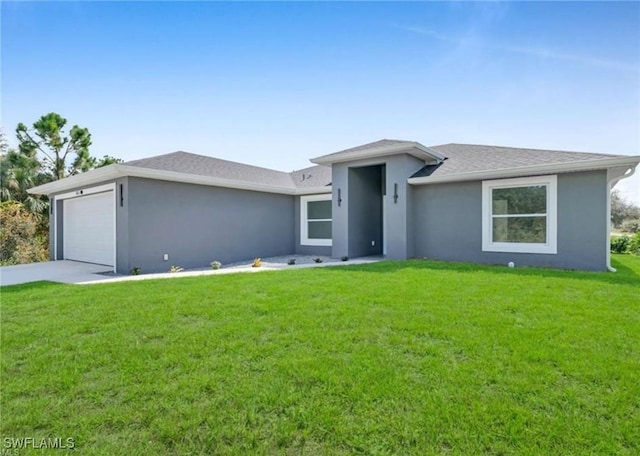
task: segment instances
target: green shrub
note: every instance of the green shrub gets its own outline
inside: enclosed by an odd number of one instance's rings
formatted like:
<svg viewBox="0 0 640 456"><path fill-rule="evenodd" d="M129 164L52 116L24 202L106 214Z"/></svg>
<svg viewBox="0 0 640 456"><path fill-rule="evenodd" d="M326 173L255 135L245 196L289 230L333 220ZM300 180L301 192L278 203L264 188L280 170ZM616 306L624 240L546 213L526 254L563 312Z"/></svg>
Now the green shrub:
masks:
<svg viewBox="0 0 640 456"><path fill-rule="evenodd" d="M214 261L210 263L210 264L213 270L217 270L221 268L222 263L218 261Z"/></svg>
<svg viewBox="0 0 640 456"><path fill-rule="evenodd" d="M631 238L627 236L611 236L610 246L612 253L627 253L631 246Z"/></svg>
<svg viewBox="0 0 640 456"><path fill-rule="evenodd" d="M292 258L288 260L287 264L290 265L295 265L296 263L296 259L294 258Z"/></svg>
<svg viewBox="0 0 640 456"><path fill-rule="evenodd" d="M130 275L137 275L141 274L141 268L139 267L133 267L130 271Z"/></svg>
<svg viewBox="0 0 640 456"><path fill-rule="evenodd" d="M48 245L48 237L41 234L39 227L42 222L42 217L26 209L22 203L11 201L0 204L0 265L22 264L49 260Z"/></svg>
<svg viewBox="0 0 640 456"><path fill-rule="evenodd" d="M632 235L631 240L629 250L632 253L636 255L640 255L640 232L637 232L633 237Z"/></svg>

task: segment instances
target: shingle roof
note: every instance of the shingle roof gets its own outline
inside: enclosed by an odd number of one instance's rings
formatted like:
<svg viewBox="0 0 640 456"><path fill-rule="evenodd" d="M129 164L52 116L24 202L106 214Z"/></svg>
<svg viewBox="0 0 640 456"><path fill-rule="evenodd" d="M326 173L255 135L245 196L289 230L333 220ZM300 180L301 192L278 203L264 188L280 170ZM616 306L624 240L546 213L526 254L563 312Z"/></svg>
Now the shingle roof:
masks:
<svg viewBox="0 0 640 456"><path fill-rule="evenodd" d="M111 165L28 189L31 194L53 194L126 176L133 176L190 182L207 185L217 185L250 190L289 194L322 191L331 184L331 166L314 166L289 173L180 151L144 159ZM500 174L515 177L531 169L543 167L548 172L558 169L600 169L612 166L637 166L640 156L617 155L463 144L446 144L428 148L416 142L385 139L336 153L343 154L353 152L356 158L372 150L376 153L400 153L416 149L430 157L447 158L437 165L426 165L410 177L415 178L431 176L427 181L438 182L473 178L479 174ZM322 165L331 164L329 159Z"/></svg>
<svg viewBox="0 0 640 456"><path fill-rule="evenodd" d="M609 158L622 156L618 155L565 151L533 149L467 144L447 144L430 147L448 157L445 161L437 165L427 165L410 177L439 176L452 175L465 173L508 169L529 166L549 164L557 164Z"/></svg>
<svg viewBox="0 0 640 456"><path fill-rule="evenodd" d="M384 139L374 142L328 154L310 159L314 163L329 166L334 163L345 162L356 160L383 157L398 154L407 154L415 157L427 163L443 159L440 153L417 142L413 141L399 140Z"/></svg>
<svg viewBox="0 0 640 456"><path fill-rule="evenodd" d="M326 166L317 165L312 167L306 168L301 170L293 171L290 175L296 188L308 188L326 186L331 185L331 167Z"/></svg>
<svg viewBox="0 0 640 456"><path fill-rule="evenodd" d="M331 168L320 166L315 166L290 173L230 161L186 152L179 151L124 163L124 165L129 166L182 173L186 174L204 176L289 188L300 188L317 187L329 185L331 181Z"/></svg>
<svg viewBox="0 0 640 456"><path fill-rule="evenodd" d="M180 151L124 163L125 165L160 170L227 179L285 187L292 186L291 179L288 173L220 159L186 152Z"/></svg>
<svg viewBox="0 0 640 456"><path fill-rule="evenodd" d="M247 182L287 188L307 188L327 186L331 184L331 168L327 166L314 166L289 173L186 152L180 151L124 163L124 165ZM615 157L619 155L563 151L452 143L430 147L447 157L439 165L426 165L410 177L445 176L474 172L498 170L545 164L557 164ZM405 141L384 139L375 142L338 152L340 153L411 142Z"/></svg>
<svg viewBox="0 0 640 456"><path fill-rule="evenodd" d="M345 153L346 152L353 152L368 149L387 146L401 144L405 144L409 145L413 143L410 141L403 140L385 139L380 140L376 141L355 147L350 148L329 154L328 156Z"/></svg>

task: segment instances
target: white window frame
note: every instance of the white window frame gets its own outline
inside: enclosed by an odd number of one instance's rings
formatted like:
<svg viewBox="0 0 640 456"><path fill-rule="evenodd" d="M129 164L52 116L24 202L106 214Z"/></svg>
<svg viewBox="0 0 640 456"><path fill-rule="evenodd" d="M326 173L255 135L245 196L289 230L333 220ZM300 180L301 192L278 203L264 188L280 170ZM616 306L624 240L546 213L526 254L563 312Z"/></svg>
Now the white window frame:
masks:
<svg viewBox="0 0 640 456"><path fill-rule="evenodd" d="M310 239L308 235L308 224L309 220L307 218L307 203L315 201L332 201L332 194L327 194L311 195L301 196L300 199L300 245L317 246L332 246L332 239ZM314 221L332 221L332 219L314 219Z"/></svg>
<svg viewBox="0 0 640 456"><path fill-rule="evenodd" d="M482 181L482 250L489 252L525 253L548 254L557 254L557 175L541 176ZM541 185L547 186L546 228L547 242L543 244L539 243L533 243L493 242L493 214L492 193L494 189L536 186Z"/></svg>

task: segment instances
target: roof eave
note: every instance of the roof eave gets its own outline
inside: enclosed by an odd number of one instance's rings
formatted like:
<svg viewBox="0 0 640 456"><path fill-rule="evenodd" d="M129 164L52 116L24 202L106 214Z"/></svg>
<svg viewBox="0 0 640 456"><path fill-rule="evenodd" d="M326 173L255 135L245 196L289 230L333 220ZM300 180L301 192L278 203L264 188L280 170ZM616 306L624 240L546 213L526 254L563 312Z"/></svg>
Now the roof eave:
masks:
<svg viewBox="0 0 640 456"><path fill-rule="evenodd" d="M317 194L330 193L332 192L332 188L331 184L326 186L322 186L302 188L297 188L295 194L298 195L304 195Z"/></svg>
<svg viewBox="0 0 640 456"><path fill-rule="evenodd" d="M202 185L213 186L243 190L267 192L267 193L294 194L296 189L293 185L289 186L280 186L216 177L189 174L171 171L153 169L140 167L124 166L126 175L132 177L136 177Z"/></svg>
<svg viewBox="0 0 640 456"><path fill-rule="evenodd" d="M83 173L30 188L26 192L36 195L48 195L62 192L76 188L116 179L123 176L121 171L122 165L117 164L114 164L99 168Z"/></svg>
<svg viewBox="0 0 640 456"><path fill-rule="evenodd" d="M280 194L297 194L297 189L293 186L280 186L222 178L189 174L170 171L117 164L101 168L29 189L29 193L34 194L50 195L82 187L89 186L123 177L136 177L168 181L220 187Z"/></svg>
<svg viewBox="0 0 640 456"><path fill-rule="evenodd" d="M429 176L409 178L408 183L412 185L423 185L452 182L471 181L514 177L518 177L551 173L559 173L588 171L606 169L613 167L626 166L634 168L640 163L640 156L626 156L582 161L577 162L559 163L527 166L494 170L486 170L439 176Z"/></svg>
<svg viewBox="0 0 640 456"><path fill-rule="evenodd" d="M405 153L425 162L436 161L441 161L445 159L445 156L434 150L416 142L405 142L405 143L389 145L353 151L341 152L322 156L311 159L310 161L315 164L329 166L335 163L342 163L350 161L361 160Z"/></svg>

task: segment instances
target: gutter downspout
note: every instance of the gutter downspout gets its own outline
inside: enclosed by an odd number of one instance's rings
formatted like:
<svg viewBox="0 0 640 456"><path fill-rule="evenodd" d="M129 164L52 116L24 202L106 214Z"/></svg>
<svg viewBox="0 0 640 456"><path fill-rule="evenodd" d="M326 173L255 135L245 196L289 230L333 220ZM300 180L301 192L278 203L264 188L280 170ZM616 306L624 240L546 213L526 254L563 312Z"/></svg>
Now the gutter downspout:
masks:
<svg viewBox="0 0 640 456"><path fill-rule="evenodd" d="M635 166L630 168L615 168L607 170L607 202L606 207L607 227L606 231L607 233L606 240L607 238L606 251L606 267L609 272L617 272L617 270L611 266L611 253L610 248L611 226L611 191L618 181L632 176L635 172Z"/></svg>

